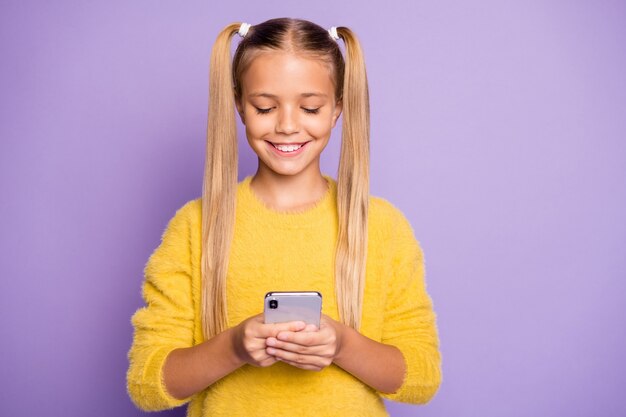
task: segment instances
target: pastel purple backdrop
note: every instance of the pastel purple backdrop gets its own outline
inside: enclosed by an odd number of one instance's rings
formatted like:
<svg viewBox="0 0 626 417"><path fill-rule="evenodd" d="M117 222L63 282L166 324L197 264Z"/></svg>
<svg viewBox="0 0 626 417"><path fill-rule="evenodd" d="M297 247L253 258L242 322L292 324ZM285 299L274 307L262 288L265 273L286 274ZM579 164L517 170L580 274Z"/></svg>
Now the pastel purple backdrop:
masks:
<svg viewBox="0 0 626 417"><path fill-rule="evenodd" d="M11 1L0 4L0 184L0 264L0 416L139 416L126 394L125 375L132 332L130 317L141 304L142 269L174 210L201 193L207 106L207 73L210 49L219 29L233 21L256 23L272 17L289 16L307 18L327 27L346 24L359 34L366 56L372 102L371 193L389 199L408 216L425 251L428 287L438 316L444 379L437 396L426 407L387 403L391 416L625 416L626 353L626 137L626 3L617 1L390 1L380 2L338 1L292 2L239 0L235 2L113 1ZM340 135L337 129L323 158L323 172L336 175ZM256 162L241 134L241 176L253 174ZM183 408L162 415L183 416Z"/></svg>

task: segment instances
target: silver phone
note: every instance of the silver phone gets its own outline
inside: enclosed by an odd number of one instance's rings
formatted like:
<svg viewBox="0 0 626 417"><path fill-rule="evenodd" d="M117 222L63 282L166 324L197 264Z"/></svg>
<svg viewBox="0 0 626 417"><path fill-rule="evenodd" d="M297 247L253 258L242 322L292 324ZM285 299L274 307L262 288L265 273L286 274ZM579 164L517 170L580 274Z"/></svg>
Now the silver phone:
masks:
<svg viewBox="0 0 626 417"><path fill-rule="evenodd" d="M265 295L264 306L264 323L279 323L293 321L303 321L308 324L314 324L319 329L321 315L322 299L321 293L314 291L297 291L289 292L282 291L278 292L269 292Z"/></svg>

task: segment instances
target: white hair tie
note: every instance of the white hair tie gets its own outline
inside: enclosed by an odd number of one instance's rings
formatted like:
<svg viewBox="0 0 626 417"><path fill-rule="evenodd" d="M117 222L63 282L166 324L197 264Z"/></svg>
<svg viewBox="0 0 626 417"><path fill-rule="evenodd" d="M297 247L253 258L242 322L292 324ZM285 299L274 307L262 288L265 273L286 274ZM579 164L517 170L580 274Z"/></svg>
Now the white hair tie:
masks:
<svg viewBox="0 0 626 417"><path fill-rule="evenodd" d="M338 41L340 38L337 32L337 28L333 26L328 31L331 37L336 41Z"/></svg>
<svg viewBox="0 0 626 417"><path fill-rule="evenodd" d="M246 23L242 23L238 31L238 34L243 38L247 35L249 28L250 30L251 24Z"/></svg>

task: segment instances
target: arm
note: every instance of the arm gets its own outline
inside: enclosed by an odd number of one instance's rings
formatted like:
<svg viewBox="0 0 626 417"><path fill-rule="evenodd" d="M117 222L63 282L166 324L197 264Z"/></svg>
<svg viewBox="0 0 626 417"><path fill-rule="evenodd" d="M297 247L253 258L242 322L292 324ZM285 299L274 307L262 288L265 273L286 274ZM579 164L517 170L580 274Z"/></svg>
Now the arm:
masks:
<svg viewBox="0 0 626 417"><path fill-rule="evenodd" d="M406 373L401 387L394 393L380 393L383 397L391 400L425 405L435 395L441 383L441 359L435 313L433 309L432 301L426 290L425 271L422 250L414 235L411 225L401 212L394 208L392 213L393 247L392 276L386 302L382 342L395 346L401 351L406 363Z"/></svg>
<svg viewBox="0 0 626 417"><path fill-rule="evenodd" d="M335 364L378 391L391 393L396 391L402 383L406 370L406 365L401 352L394 346L377 342L363 335L349 326L338 323L342 327L341 348L334 360Z"/></svg>
<svg viewBox="0 0 626 417"><path fill-rule="evenodd" d="M128 392L133 402L140 408L147 411L157 411L175 407L190 401L192 396L246 363L256 366L269 366L276 360L265 353L265 339L283 330L298 331L305 327L303 322L295 322L267 325L262 322L262 315L254 316L208 340L194 346L194 325L196 320L192 296L190 246L190 221L194 208L189 204L178 211L165 230L161 243L151 256L146 266L143 293L146 306L138 310L132 317L132 323L135 329L132 346L128 354L129 364L127 375Z"/></svg>
<svg viewBox="0 0 626 417"><path fill-rule="evenodd" d="M274 356L279 360L302 369L319 371L334 362L338 366L350 373L374 389L384 392L394 392L402 383L405 372L405 366L403 357L400 351L393 346L377 342L361 334L352 328L323 315L320 324L319 332L313 326L302 332L283 331L278 333L276 337L267 338L267 353Z"/></svg>
<svg viewBox="0 0 626 417"><path fill-rule="evenodd" d="M441 381L439 344L432 303L425 287L422 251L414 237L411 226L399 211L394 210L392 214L393 246L392 275L385 308L382 344L370 339L324 315L319 331L295 333L291 332L280 332L276 338L267 338L268 353L289 364L303 369L320 370L334 362L345 370L380 392L383 397L393 400L419 404L427 403L437 391Z"/></svg>
<svg viewBox="0 0 626 417"><path fill-rule="evenodd" d="M265 341L267 337L274 336L281 331L300 331L306 325L302 322L292 322L276 324L263 324L263 315L259 314L244 321L237 326L229 329L198 345L188 348L177 349L171 352L166 361L163 369L164 381L168 392L178 399L183 399L201 391L223 377L229 374L245 364L249 364L255 366L266 367L275 363L276 359L265 352Z"/></svg>
<svg viewBox="0 0 626 417"><path fill-rule="evenodd" d="M232 329L228 329L212 338L193 347L175 349L168 356L163 367L163 379L168 393L177 399L183 400L204 389L223 377L236 370L245 363L234 352L232 337Z"/></svg>
<svg viewBox="0 0 626 417"><path fill-rule="evenodd" d="M139 408L149 411L157 411L181 405L190 400L173 398L164 387L162 370L166 359L172 351L193 346L194 316L191 277L190 218L192 214L189 203L175 213L162 236L161 243L149 258L144 270L143 297L146 304L134 314L131 320L134 328L133 343L128 354L129 364L127 375L127 387L130 398Z"/></svg>

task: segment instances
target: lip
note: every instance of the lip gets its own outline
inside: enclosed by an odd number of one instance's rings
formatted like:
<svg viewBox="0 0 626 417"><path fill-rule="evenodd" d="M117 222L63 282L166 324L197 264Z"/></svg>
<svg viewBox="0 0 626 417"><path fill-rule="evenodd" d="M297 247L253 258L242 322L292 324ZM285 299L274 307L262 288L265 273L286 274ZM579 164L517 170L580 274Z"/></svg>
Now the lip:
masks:
<svg viewBox="0 0 626 417"><path fill-rule="evenodd" d="M302 145L306 143L308 143L308 141L302 142L283 142L285 143L274 142L266 141L268 142L275 145Z"/></svg>
<svg viewBox="0 0 626 417"><path fill-rule="evenodd" d="M309 141L305 142L281 143L274 143L277 145L302 145L298 150L290 152L285 152L281 151L275 147L273 142L265 141L274 153L280 156L289 158L294 157L301 154L306 147Z"/></svg>

